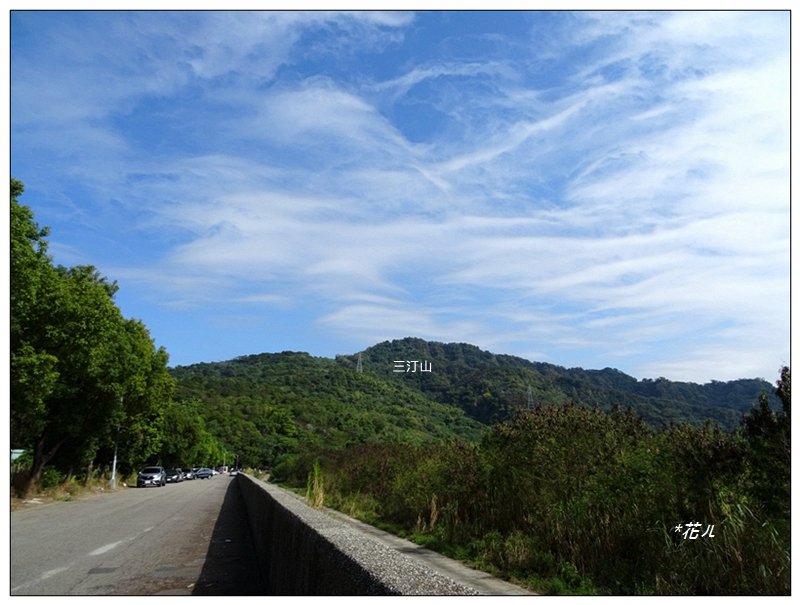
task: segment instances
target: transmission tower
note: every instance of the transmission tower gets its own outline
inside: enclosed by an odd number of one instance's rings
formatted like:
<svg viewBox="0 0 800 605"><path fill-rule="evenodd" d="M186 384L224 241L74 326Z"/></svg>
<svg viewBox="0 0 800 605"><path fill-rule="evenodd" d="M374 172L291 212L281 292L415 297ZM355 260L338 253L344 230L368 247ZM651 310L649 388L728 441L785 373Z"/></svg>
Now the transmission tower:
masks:
<svg viewBox="0 0 800 605"><path fill-rule="evenodd" d="M362 357L361 353L359 353L357 363L356 372L358 373L363 373Z"/></svg>
<svg viewBox="0 0 800 605"><path fill-rule="evenodd" d="M533 409L534 405L533 395L531 386L529 384L527 391L527 409Z"/></svg>

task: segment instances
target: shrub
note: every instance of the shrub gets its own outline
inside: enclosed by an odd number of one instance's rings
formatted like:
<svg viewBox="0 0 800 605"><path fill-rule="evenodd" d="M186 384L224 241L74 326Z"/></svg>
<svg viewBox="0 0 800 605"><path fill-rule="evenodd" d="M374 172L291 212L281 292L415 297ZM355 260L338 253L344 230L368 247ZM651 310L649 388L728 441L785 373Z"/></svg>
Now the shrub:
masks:
<svg viewBox="0 0 800 605"><path fill-rule="evenodd" d="M495 573L534 582L539 589L554 593L667 594L789 594L789 519L774 514L789 508L783 491L769 493L769 501L749 487L754 483L750 447L741 433L727 434L713 426L673 426L663 430L650 429L635 415L618 409L608 412L566 405L539 407L492 427L477 446L456 442L434 446L362 445L329 452L321 458L326 480L326 497L340 508L374 518L373 523L394 525L445 552L466 556ZM718 537L701 540L680 540L673 531L674 525L692 520L715 525ZM316 464L306 486L309 494L322 490L321 472Z"/></svg>

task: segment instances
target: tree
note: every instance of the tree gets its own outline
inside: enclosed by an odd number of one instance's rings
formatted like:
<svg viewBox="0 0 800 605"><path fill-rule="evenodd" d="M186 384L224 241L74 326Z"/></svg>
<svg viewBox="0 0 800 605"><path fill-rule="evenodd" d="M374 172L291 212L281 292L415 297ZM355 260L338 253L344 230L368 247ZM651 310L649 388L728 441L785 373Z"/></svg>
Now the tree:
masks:
<svg viewBox="0 0 800 605"><path fill-rule="evenodd" d="M207 431L204 420L200 412L198 401L193 399L171 402L166 408L164 418L164 438L160 452L161 461L166 465L174 467L184 465L192 466L205 465L215 465L224 458L224 450L217 440Z"/></svg>
<svg viewBox="0 0 800 605"><path fill-rule="evenodd" d="M41 348L36 341L36 327L39 319L38 312L42 295L54 277L53 271L47 251L47 240L48 230L39 228L30 209L19 203L17 198L24 192L24 185L19 181L11 178L10 255L10 355L11 365L10 378L12 395L11 418L12 446L18 447L23 443L22 436L39 433L42 429L46 411L46 400L54 389L59 376L56 366L57 358Z"/></svg>
<svg viewBox="0 0 800 605"><path fill-rule="evenodd" d="M748 465L751 493L768 514L774 518L789 518L790 504L791 427L790 412L790 367L783 367L775 392L782 402L783 410L778 413L771 408L766 392L761 394L758 401L758 406L745 415L742 421L742 430L748 445Z"/></svg>
<svg viewBox="0 0 800 605"><path fill-rule="evenodd" d="M118 286L104 277L92 266L54 267L47 253L47 229L40 229L34 220L32 211L17 200L24 190L21 182L11 179L11 446L32 450L33 460L29 475L19 488L22 495L38 483L43 468L52 461L71 474L74 466L91 466L99 450L109 445L123 426L130 429L149 418L158 418L160 406L172 396L174 382L167 372L167 354L161 349L157 350L141 322L125 319L113 299ZM151 451L161 435L151 434L139 441L143 451Z"/></svg>
<svg viewBox="0 0 800 605"><path fill-rule="evenodd" d="M783 412L787 421L787 426L790 430L790 410L791 406L790 383L790 369L788 366L784 366L781 370L780 378L777 383L775 392L781 401L783 408Z"/></svg>

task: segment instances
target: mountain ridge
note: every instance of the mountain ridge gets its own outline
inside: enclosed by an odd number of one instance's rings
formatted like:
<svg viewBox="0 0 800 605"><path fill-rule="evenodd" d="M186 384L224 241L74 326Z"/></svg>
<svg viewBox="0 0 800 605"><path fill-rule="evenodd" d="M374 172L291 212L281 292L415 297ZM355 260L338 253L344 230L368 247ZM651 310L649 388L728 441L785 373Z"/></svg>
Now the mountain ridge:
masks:
<svg viewBox="0 0 800 605"><path fill-rule="evenodd" d="M663 378L639 380L617 369L607 367L601 370L565 367L506 354L495 354L468 343L446 343L409 337L381 342L353 355L338 355L336 361L352 368L360 355L364 371L373 371L385 379L402 380L437 401L458 405L471 417L488 424L506 419L515 408L527 407L530 399L534 405L574 403L607 409L617 406L632 408L651 424L660 427L683 421L698 424L710 419L729 431L738 425L742 415L755 405L760 394L764 391L777 404L771 383L759 378L744 378L731 381L712 381L704 384L674 381ZM431 373L396 371L394 361L428 360L432 365Z"/></svg>
<svg viewBox="0 0 800 605"><path fill-rule="evenodd" d="M285 351L241 356L228 361L203 363L175 367L169 371L177 381L176 397L181 400L195 401L210 432L220 440L228 451L236 453L251 465L269 467L301 448L322 450L361 443L397 443L416 444L453 439L476 441L486 427L456 407L431 400L416 389L366 373L359 375L328 358L311 356L307 353Z"/></svg>
<svg viewBox="0 0 800 605"><path fill-rule="evenodd" d="M360 358L362 374L411 390L436 403L458 408L468 417L485 425L509 419L516 409L539 405L572 403L604 409L617 407L630 408L655 428L686 421L697 425L712 420L728 431L739 425L742 415L756 405L759 395L764 392L777 404L771 383L759 378L709 382L704 384L673 381L664 378L639 380L609 366L600 370L566 367L483 350L471 343L427 341L421 338L407 337L380 342L354 354L338 355L333 359L298 351L244 355L225 361L178 366L172 370L174 376L192 374L192 368L204 368L213 374L236 376L235 366L267 364L277 361L295 371L317 372L324 368L329 375L333 368L358 372ZM337 388L335 396L347 401L350 387ZM276 375L261 370L263 380L276 380ZM284 391L292 389L290 380L280 388ZM430 371L423 371L422 362L430 363ZM385 391L373 385L381 394L379 398L388 397ZM307 379L324 381L321 374ZM303 384L303 390L314 390L309 384ZM400 398L411 396L404 389ZM338 377L342 384L348 383L344 377Z"/></svg>

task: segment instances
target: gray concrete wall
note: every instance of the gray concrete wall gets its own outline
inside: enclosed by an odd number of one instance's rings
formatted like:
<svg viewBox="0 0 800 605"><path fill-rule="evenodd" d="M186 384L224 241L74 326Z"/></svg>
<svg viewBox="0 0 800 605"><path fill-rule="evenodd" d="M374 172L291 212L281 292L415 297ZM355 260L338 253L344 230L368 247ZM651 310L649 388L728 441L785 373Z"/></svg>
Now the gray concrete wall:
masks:
<svg viewBox="0 0 800 605"><path fill-rule="evenodd" d="M261 570L267 584L270 595L473 595L477 592L437 573L398 552L374 540L367 534L319 510L311 508L296 496L276 486L239 474L237 479L245 504Z"/></svg>

